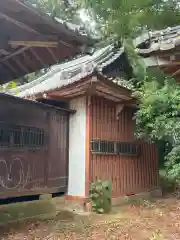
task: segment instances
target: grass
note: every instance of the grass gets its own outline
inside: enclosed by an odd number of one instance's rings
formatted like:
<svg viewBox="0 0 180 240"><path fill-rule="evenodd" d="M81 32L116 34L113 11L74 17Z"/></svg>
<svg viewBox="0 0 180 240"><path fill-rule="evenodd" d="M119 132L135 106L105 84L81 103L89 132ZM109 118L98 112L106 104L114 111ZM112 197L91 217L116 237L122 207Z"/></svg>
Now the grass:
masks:
<svg viewBox="0 0 180 240"><path fill-rule="evenodd" d="M139 203L131 204L121 207L115 207L109 215L99 215L93 214L87 219L74 218L64 219L58 217L51 221L25 223L20 226L13 226L5 229L1 229L1 239L8 240L24 239L33 240L37 239L39 240L43 239L48 240L59 239L63 240L67 239L78 240L88 239L95 240L107 239L109 240L113 239L128 240L167 240L174 239L172 240L180 239L180 202L172 196L154 201L140 201Z"/></svg>

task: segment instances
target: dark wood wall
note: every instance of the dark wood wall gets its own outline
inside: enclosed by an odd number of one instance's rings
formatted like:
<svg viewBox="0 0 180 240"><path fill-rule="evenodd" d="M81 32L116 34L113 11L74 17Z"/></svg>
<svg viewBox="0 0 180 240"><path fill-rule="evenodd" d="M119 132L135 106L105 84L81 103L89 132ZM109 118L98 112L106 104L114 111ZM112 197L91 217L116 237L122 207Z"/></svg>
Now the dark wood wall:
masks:
<svg viewBox="0 0 180 240"><path fill-rule="evenodd" d="M67 190L68 170L68 126L69 112L65 110L62 110L26 100L1 95L0 98L0 175L0 198L12 196L18 196L36 194L47 192L63 192Z"/></svg>

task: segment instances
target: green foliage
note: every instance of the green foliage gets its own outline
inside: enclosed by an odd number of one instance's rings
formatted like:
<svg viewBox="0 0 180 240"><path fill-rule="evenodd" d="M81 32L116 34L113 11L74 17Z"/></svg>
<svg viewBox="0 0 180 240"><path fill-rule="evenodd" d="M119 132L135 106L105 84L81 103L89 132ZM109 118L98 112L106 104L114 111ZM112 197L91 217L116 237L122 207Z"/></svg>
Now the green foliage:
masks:
<svg viewBox="0 0 180 240"><path fill-rule="evenodd" d="M99 38L100 26L101 25L96 25L94 21L91 21L94 19L93 14L89 9L85 8L83 3L82 0L70 1L72 0L28 0L30 4L34 5L37 8L46 13L47 13L54 19L75 24L73 27L79 27L77 28L93 38ZM83 14L83 19L82 17Z"/></svg>
<svg viewBox="0 0 180 240"><path fill-rule="evenodd" d="M110 1L108 0L85 0L87 6L92 9L92 11L96 13L96 20L99 20L104 23L104 35L108 36L113 34L121 38L131 37L138 34L145 29L160 29L165 27L172 26L179 24L180 15L179 6L179 0L165 0L167 1L159 0L123 0L119 1L115 0Z"/></svg>
<svg viewBox="0 0 180 240"><path fill-rule="evenodd" d="M12 81L10 82L0 86L0 92L7 92L9 89L16 88L17 85L15 81Z"/></svg>
<svg viewBox="0 0 180 240"><path fill-rule="evenodd" d="M162 78L151 75L152 76L146 76L146 80L140 88L136 91L134 95L139 98L140 102L140 110L136 114L136 120L138 133L139 137L150 137L151 139L166 140L174 143L175 138L180 136L180 124L179 120L180 112L180 85L175 82L175 80L170 77L166 77Z"/></svg>
<svg viewBox="0 0 180 240"><path fill-rule="evenodd" d="M146 75L146 79L140 87L135 91L134 95L138 98L140 102L139 109L136 113L135 116L137 128L137 133L138 137L146 139L150 139L154 141L162 141L166 142L166 146L164 148L164 152L163 154L166 161L165 165L166 169L166 176L172 184L171 180L172 181L179 182L180 178L180 123L179 119L180 115L180 85L173 79L171 77L163 76L163 74L157 72L153 73L152 72Z"/></svg>
<svg viewBox="0 0 180 240"><path fill-rule="evenodd" d="M166 165L165 163L167 170L167 175L172 179L178 183L180 183L180 147L179 142L177 146L176 144L172 149L173 150L169 152L166 157Z"/></svg>
<svg viewBox="0 0 180 240"><path fill-rule="evenodd" d="M78 1L77 1L72 4L71 3L70 1L66 0L40 0L36 1L36 7L44 11L45 12L50 14L52 18L58 17L59 18L63 20L69 21L73 21L76 16L77 9L79 9L79 6Z"/></svg>
<svg viewBox="0 0 180 240"><path fill-rule="evenodd" d="M102 181L98 180L98 181L92 183L90 187L90 196L92 203L92 210L97 213L99 213L101 214L110 212L111 208L111 183L108 181Z"/></svg>
<svg viewBox="0 0 180 240"><path fill-rule="evenodd" d="M165 168L165 160L168 153L170 153L173 147L172 144L167 141L165 141L161 140L163 141L158 141L157 147L158 149L158 155L159 169L161 170Z"/></svg>
<svg viewBox="0 0 180 240"><path fill-rule="evenodd" d="M166 170L160 170L159 173L159 179L161 188L163 192L163 193L167 193L174 192L176 190L178 182L170 175L168 173Z"/></svg>

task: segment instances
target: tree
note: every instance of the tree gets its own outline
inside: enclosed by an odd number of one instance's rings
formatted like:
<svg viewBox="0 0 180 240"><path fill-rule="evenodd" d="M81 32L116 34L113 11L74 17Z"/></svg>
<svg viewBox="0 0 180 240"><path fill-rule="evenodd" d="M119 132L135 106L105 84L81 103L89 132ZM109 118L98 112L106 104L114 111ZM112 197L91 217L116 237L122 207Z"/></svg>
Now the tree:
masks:
<svg viewBox="0 0 180 240"><path fill-rule="evenodd" d="M119 0L121 1L113 0L112 1L106 0L81 0L81 6L87 8L91 14L91 18L94 18L97 23L101 26L101 32L105 40L109 39L113 41L116 39L121 41L124 46L130 62L134 70L136 76L135 81L136 83L141 82L146 78L146 69L141 60L137 55L134 48L133 43L133 39L144 31L150 31L158 29L158 30L173 26L179 24L180 18L180 7L179 0Z"/></svg>
<svg viewBox="0 0 180 240"><path fill-rule="evenodd" d="M122 38L133 37L140 33L146 29L159 29L179 24L180 17L179 4L179 0L129 0L119 0L121 1L114 0L110 1L108 0L84 0L87 7L91 8L91 11L96 13L96 21L103 22L104 28L104 32L105 36L113 35Z"/></svg>
<svg viewBox="0 0 180 240"><path fill-rule="evenodd" d="M140 88L136 90L134 94L140 101L139 110L137 111L135 116L136 120L137 132L138 136L144 139L149 139L158 142L158 141L166 143L164 150L165 150L165 164L168 176L175 179L179 181L180 179L180 120L179 122L180 114L180 85L176 83L175 79L170 78L172 77L163 76L161 72L155 74L151 73L148 74L144 83ZM164 153L160 153L161 155Z"/></svg>
<svg viewBox="0 0 180 240"><path fill-rule="evenodd" d="M95 20L101 27L101 32L106 42L107 38L113 41L116 39L121 41L124 46L135 73L138 79L145 78L146 71L140 58L136 55L135 50L133 44L133 39L144 31L148 31L157 30L163 29L167 27L171 27L179 24L180 18L180 5L179 0L118 0L120 1L114 0L111 1L107 0L81 0L81 7L87 8L90 13L91 11L91 18Z"/></svg>
<svg viewBox="0 0 180 240"><path fill-rule="evenodd" d="M93 37L99 37L99 30L98 26L100 25L96 25L91 21L92 17L91 14L93 13L89 11L89 10L82 7L82 1L80 0L73 1L69 0L28 0L29 3L44 12L48 14L54 19L56 18L56 20L58 19L62 21L71 23L75 24L79 28L86 30L87 35L89 35Z"/></svg>
<svg viewBox="0 0 180 240"><path fill-rule="evenodd" d="M31 4L32 4L43 11L44 12L48 13L52 18L58 17L59 18L62 20L77 22L80 21L77 16L77 10L79 9L79 5L78 0L77 1L73 3L69 0L39 0L33 1L35 0L30 0Z"/></svg>
<svg viewBox="0 0 180 240"><path fill-rule="evenodd" d="M144 138L154 140L161 140L168 141L172 144L176 144L177 140L180 135L180 123L178 120L180 116L180 85L176 83L175 79L170 78L172 77L163 76L161 72L155 74L153 73L149 73L143 85L133 93L140 101L140 106L139 104L140 111L137 111L136 116L137 130L138 136Z"/></svg>

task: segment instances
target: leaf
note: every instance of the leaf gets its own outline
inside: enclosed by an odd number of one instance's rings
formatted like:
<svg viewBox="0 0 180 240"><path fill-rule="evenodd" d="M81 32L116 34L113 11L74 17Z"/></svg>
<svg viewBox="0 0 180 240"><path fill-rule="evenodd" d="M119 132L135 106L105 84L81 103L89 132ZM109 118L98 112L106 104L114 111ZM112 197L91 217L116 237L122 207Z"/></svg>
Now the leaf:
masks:
<svg viewBox="0 0 180 240"><path fill-rule="evenodd" d="M105 209L101 208L96 211L99 213L104 213L104 210Z"/></svg>

